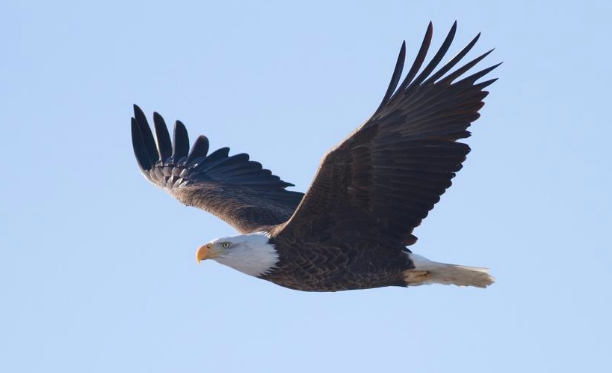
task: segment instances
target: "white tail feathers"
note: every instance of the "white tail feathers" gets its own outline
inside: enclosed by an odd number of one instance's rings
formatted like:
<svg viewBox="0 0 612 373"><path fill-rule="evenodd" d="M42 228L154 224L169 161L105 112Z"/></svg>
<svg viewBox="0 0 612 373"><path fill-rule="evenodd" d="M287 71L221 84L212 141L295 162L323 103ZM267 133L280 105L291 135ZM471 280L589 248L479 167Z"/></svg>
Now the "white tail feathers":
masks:
<svg viewBox="0 0 612 373"><path fill-rule="evenodd" d="M442 263L431 261L419 255L408 253L409 257L413 261L415 268L404 272L404 278L409 286L416 286L426 284L432 284L436 283L448 285L465 286L472 286L481 288L485 288L493 283L495 279L489 273L487 268L472 267Z"/></svg>

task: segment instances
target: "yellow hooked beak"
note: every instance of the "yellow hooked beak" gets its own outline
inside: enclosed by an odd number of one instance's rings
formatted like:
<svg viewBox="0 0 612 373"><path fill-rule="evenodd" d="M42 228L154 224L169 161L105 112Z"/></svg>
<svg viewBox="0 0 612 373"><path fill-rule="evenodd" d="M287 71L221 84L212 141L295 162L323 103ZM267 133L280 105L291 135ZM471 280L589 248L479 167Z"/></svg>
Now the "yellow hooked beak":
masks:
<svg viewBox="0 0 612 373"><path fill-rule="evenodd" d="M213 245L209 242L208 244L201 246L198 250L196 254L196 259L198 263L199 264L201 260L212 259L218 257L220 254L217 250L213 249Z"/></svg>

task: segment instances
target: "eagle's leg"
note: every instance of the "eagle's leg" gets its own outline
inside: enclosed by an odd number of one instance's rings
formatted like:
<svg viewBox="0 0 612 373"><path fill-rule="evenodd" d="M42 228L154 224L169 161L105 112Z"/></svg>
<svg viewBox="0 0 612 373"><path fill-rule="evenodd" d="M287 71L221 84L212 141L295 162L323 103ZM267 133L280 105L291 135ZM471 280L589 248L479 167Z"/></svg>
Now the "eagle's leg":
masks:
<svg viewBox="0 0 612 373"><path fill-rule="evenodd" d="M417 286L431 281L431 275L429 271L423 270L418 270L414 269L412 270L408 270L404 272L404 280L411 286Z"/></svg>

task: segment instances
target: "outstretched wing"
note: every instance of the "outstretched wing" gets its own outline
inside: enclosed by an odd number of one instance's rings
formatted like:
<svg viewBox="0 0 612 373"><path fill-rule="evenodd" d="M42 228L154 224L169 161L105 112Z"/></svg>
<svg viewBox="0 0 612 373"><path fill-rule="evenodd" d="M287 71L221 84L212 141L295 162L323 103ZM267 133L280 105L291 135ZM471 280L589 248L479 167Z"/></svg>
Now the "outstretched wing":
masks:
<svg viewBox="0 0 612 373"><path fill-rule="evenodd" d="M230 224L242 233L258 231L267 231L269 227L286 221L292 214L304 195L299 192L289 191L284 188L294 185L283 181L257 162L250 161L248 154L237 154L229 157L229 148L225 147L208 154L209 142L205 136L198 137L190 151L188 134L186 128L179 120L175 123L173 143L164 120L159 114L154 113L155 138L142 110L134 104L135 114L131 124L133 149L142 173L151 182L164 189L184 204L194 206L212 213Z"/></svg>
<svg viewBox="0 0 612 373"><path fill-rule="evenodd" d="M325 156L312 185L290 221L275 230L275 235L296 239L300 235L316 239L330 239L345 242L359 242L370 241L409 245L417 241L412 233L438 201L447 188L451 186L451 180L460 169L470 149L468 145L456 141L470 136L467 129L479 116L478 112L488 92L482 90L496 80L494 79L479 83L475 82L494 69L498 64L457 80L492 51L487 52L451 72L476 43L478 35L452 59L443 66L438 66L452 43L456 30L455 23L439 50L419 74L431 42L433 29L430 23L420 49L410 70L398 88L405 57L405 42L402 46L390 84L380 106L369 120L348 138Z"/></svg>

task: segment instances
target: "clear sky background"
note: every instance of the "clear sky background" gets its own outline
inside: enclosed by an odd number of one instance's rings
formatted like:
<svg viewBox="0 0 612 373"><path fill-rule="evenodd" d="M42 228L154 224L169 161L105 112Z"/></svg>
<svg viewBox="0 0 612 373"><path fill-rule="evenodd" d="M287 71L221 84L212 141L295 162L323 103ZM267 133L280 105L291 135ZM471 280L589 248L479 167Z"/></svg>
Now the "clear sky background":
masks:
<svg viewBox="0 0 612 373"><path fill-rule="evenodd" d="M0 126L2 175L0 185L0 371L5 372L540 372L611 371L612 259L610 69L610 2L531 1L493 2L361 1L349 2L311 1L293 5L283 1L173 2L3 1L0 7ZM455 19L460 24L451 56L479 32L483 34L472 55L496 48L481 66L504 62L492 75L498 77L468 141L473 150L451 188L419 229L415 251L435 260L490 267L498 282L487 290L439 286L330 293L305 293L288 290L247 276L211 261L195 265L196 247L216 237L234 234L233 229L215 217L180 204L140 176L131 147L129 124L135 102L150 116L157 110L170 122L182 119L193 138L206 133L213 147L230 146L233 153L246 152L302 191L306 190L324 153L370 116L385 92L401 42L406 39L411 62L430 20L434 22L434 47L438 46Z"/></svg>

